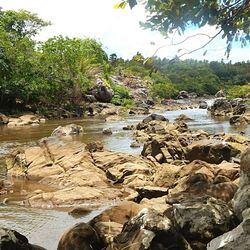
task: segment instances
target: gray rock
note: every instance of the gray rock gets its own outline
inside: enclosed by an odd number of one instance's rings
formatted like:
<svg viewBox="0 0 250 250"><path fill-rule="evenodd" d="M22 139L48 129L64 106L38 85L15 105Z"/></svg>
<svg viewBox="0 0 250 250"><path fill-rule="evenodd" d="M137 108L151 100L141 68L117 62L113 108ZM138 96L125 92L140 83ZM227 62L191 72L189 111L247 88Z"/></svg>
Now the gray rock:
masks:
<svg viewBox="0 0 250 250"><path fill-rule="evenodd" d="M134 217L124 224L122 231L119 235L114 238L113 248L108 248L109 250L113 249L122 250L120 249L135 250L144 250L148 249L153 250L176 249L184 250L191 249L189 245L186 241L181 234L179 234L174 226L170 220L155 210L154 209L144 208Z"/></svg>
<svg viewBox="0 0 250 250"><path fill-rule="evenodd" d="M174 216L184 236L188 240L195 239L204 243L207 243L211 240L219 235L229 231L235 226L235 218L233 212L226 203L220 200L210 197L201 197L203 198L189 200L181 203L182 204L173 204Z"/></svg>
<svg viewBox="0 0 250 250"><path fill-rule="evenodd" d="M112 135L112 131L111 128L106 128L108 129L103 129L102 133L105 135Z"/></svg>
<svg viewBox="0 0 250 250"><path fill-rule="evenodd" d="M212 240L207 246L207 250L249 250L250 248L250 236L249 238L250 232L250 209L248 209L244 211L243 216L244 218L242 222L237 227L230 231Z"/></svg>
<svg viewBox="0 0 250 250"><path fill-rule="evenodd" d="M83 132L83 127L79 125L74 124L70 124L65 126L60 126L55 129L52 133L51 136L62 136L75 135L79 134Z"/></svg>
<svg viewBox="0 0 250 250"><path fill-rule="evenodd" d="M30 244L27 238L23 235L14 230L9 229L5 228L0 228L0 249L3 250L47 250L43 248L42 247Z"/></svg>

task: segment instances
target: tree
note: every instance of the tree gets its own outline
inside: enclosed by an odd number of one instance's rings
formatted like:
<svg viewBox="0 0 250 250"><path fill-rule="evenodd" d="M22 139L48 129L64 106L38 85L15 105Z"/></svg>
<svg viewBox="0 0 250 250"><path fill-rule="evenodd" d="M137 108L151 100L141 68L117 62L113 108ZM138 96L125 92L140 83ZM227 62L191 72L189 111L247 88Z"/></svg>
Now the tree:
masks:
<svg viewBox="0 0 250 250"><path fill-rule="evenodd" d="M209 43L216 37L221 34L223 38L227 38L227 43L226 54L229 55L233 41L238 41L245 47L250 40L250 0L170 0L148 0L143 2L147 13L147 18L146 22L142 24L144 28L149 28L153 30L157 30L165 34L171 33L177 30L181 34L191 27L202 27L208 24L216 27L217 33L208 40L203 46L187 53L191 53L206 46ZM118 8L123 8L128 2L131 8L138 4L136 0L126 0L117 5Z"/></svg>

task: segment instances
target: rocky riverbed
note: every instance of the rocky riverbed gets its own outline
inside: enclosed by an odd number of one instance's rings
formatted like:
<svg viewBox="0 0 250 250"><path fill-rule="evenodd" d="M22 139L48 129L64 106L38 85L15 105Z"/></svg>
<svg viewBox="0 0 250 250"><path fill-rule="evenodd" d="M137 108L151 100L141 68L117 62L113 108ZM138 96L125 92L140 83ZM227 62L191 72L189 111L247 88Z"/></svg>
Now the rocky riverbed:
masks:
<svg viewBox="0 0 250 250"><path fill-rule="evenodd" d="M181 112L177 113L169 119L168 115L151 115L140 118L132 124L123 124L124 130L138 146L142 148L141 155L107 150L106 146L94 141L87 143L80 140L72 140L70 133L84 133L85 128L75 130L75 126L61 127L61 133L49 131L54 135L37 140L33 145L27 144L15 149L6 159L8 176L38 184L30 190L23 191L21 198L11 197L12 184L10 180L2 182L1 187L4 192L2 196L5 206L21 205L27 207L52 208L71 210L71 214L82 215L101 208L105 205L110 207L94 217L74 226L63 235L57 249L111 249L207 249L229 249L235 243L230 241L225 243L224 238L230 233L238 243L236 249L245 249L246 242L248 216L247 208L248 190L249 141L248 126L240 128L245 134L223 133L223 125L220 132L207 129L208 124L204 124L202 128L194 129L199 118L204 111L192 110L196 116L184 111L185 115L178 116ZM48 249L56 249L56 244L52 247L37 241L33 241ZM27 239L13 233L18 239L28 245ZM13 235L11 231L1 230L1 236L6 235ZM223 241L225 246L219 248ZM228 128L227 132L231 130L228 122ZM82 135L74 135L74 139Z"/></svg>

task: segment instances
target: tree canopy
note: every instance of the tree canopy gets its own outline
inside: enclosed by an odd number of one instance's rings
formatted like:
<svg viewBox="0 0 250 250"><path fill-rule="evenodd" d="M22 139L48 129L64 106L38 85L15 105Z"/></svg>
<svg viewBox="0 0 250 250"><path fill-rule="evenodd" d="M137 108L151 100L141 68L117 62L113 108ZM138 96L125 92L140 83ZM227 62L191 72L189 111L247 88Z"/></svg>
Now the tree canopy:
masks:
<svg viewBox="0 0 250 250"><path fill-rule="evenodd" d="M144 1L136 0L125 0L127 1L122 1L115 7L120 8L124 8L127 2L130 6L132 8L141 2L145 7L147 18L145 23L142 23L142 26L153 30L157 30L165 34L171 33L177 30L181 34L183 33L191 27L202 27L206 25L211 25L216 27L217 33L211 37L208 43L220 34L227 40L227 45L226 54L229 55L232 45L234 41L241 43L241 46L246 46L250 39L250 0L148 0Z"/></svg>

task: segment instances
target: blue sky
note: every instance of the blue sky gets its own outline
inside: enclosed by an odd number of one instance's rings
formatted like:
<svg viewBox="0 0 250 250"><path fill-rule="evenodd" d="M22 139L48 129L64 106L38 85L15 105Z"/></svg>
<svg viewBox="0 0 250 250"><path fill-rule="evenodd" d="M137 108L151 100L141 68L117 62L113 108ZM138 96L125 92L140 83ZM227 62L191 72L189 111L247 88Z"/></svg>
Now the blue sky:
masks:
<svg viewBox="0 0 250 250"><path fill-rule="evenodd" d="M38 14L41 18L51 21L53 25L44 29L37 38L39 40L44 40L56 35L62 35L72 37L91 37L96 39L102 43L107 53L117 53L117 55L127 59L132 57L138 50L145 56L152 56L158 47L164 47L157 52L156 56L171 58L179 52L189 51L200 46L206 42L208 38L204 36L196 36L180 46L170 46L170 39L166 39L158 33L147 30L143 30L139 25L139 21L143 21L145 18L144 8L138 6L131 10L128 8L124 10L114 10L112 6L120 0L26 0L2 0L0 4L4 10L11 9L25 9ZM224 39L218 38L205 49L195 53L183 57L183 59L192 58L202 60L216 60L220 61L222 58L226 61L224 54L226 44ZM231 52L229 60L234 62L250 60L250 47L248 43L248 47L243 49L237 46ZM203 33L211 35L216 33L215 28L207 26L199 30L190 29L183 37L175 36L172 42L176 43L182 40L186 37L198 33ZM206 57L202 55L207 48L208 50ZM151 45L153 41L155 45Z"/></svg>

